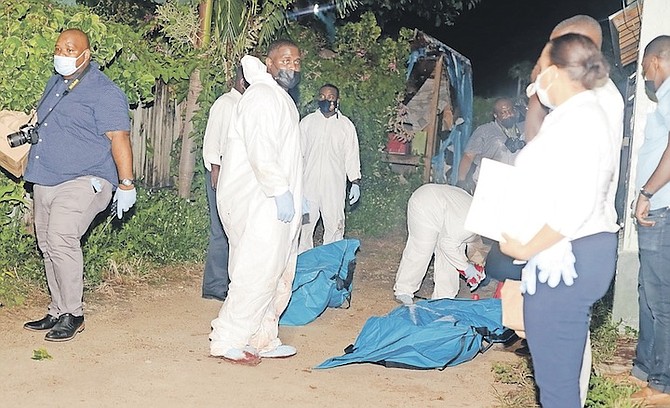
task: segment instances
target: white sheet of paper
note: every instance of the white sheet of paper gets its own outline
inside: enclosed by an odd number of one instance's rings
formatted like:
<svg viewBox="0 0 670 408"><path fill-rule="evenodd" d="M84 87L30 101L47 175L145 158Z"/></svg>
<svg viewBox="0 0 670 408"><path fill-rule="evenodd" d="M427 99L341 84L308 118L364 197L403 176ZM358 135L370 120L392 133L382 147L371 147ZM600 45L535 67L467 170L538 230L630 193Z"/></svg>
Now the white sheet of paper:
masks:
<svg viewBox="0 0 670 408"><path fill-rule="evenodd" d="M531 178L523 173L513 166L484 158L481 163L478 181L472 203L465 221L465 229L497 241L501 241L503 232L525 244L538 232L545 223L542 214L542 207L532 194L534 184Z"/></svg>

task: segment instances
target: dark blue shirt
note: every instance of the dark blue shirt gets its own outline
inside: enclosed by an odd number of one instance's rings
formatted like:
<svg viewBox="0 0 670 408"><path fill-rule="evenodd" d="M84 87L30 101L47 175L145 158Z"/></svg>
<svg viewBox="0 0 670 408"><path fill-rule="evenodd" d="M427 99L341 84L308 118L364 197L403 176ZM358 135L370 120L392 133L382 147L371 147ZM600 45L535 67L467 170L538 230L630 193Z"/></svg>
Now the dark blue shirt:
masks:
<svg viewBox="0 0 670 408"><path fill-rule="evenodd" d="M24 177L26 181L41 185L51 186L83 176L97 176L110 181L115 187L118 183L118 176L115 163L111 153L111 141L104 133L112 131L130 131L130 122L127 98L120 88L101 72L97 63L91 62L89 70L69 93L63 94L71 83L58 74L51 77L48 81L37 112L39 138L39 142L31 147Z"/></svg>

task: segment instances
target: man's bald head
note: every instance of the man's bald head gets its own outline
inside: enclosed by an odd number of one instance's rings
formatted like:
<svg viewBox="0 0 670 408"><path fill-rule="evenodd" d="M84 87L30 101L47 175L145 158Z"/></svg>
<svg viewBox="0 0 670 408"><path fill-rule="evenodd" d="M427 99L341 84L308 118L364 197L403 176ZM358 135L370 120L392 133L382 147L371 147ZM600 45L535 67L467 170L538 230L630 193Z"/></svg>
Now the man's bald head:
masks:
<svg viewBox="0 0 670 408"><path fill-rule="evenodd" d="M670 77L670 36L666 35L662 35L653 39L645 48L642 61L642 73L645 80L654 82L654 91L657 91L662 84Z"/></svg>
<svg viewBox="0 0 670 408"><path fill-rule="evenodd" d="M577 15L564 20L557 24L550 35L550 40L552 40L566 34L580 34L587 37L593 41L600 50L602 43L602 30L598 21L591 17L586 15Z"/></svg>
<svg viewBox="0 0 670 408"><path fill-rule="evenodd" d="M60 34L59 38L66 36L74 41L75 41L85 49L90 48L90 43L87 34L82 31L78 29L66 29Z"/></svg>
<svg viewBox="0 0 670 408"><path fill-rule="evenodd" d="M644 57L655 56L664 59L670 59L670 36L666 35L662 35L653 39L645 48L644 53Z"/></svg>

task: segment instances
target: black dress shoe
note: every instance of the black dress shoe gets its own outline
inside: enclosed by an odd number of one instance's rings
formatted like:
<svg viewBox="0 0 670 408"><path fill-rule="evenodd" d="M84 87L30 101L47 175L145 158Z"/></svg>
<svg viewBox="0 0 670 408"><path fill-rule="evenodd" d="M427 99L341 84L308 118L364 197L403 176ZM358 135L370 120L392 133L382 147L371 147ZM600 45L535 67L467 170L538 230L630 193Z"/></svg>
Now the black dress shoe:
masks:
<svg viewBox="0 0 670 408"><path fill-rule="evenodd" d="M521 345L522 346L513 351L517 355L523 357L530 357L531 355L528 345L526 341L527 340L522 340Z"/></svg>
<svg viewBox="0 0 670 408"><path fill-rule="evenodd" d="M84 316L74 316L69 313L61 315L56 324L45 336L45 340L57 342L67 341L73 339L77 333L79 333L84 330Z"/></svg>
<svg viewBox="0 0 670 408"><path fill-rule="evenodd" d="M38 331L49 330L55 326L59 319L48 314L46 316L39 320L27 322L23 325L24 329L34 331Z"/></svg>

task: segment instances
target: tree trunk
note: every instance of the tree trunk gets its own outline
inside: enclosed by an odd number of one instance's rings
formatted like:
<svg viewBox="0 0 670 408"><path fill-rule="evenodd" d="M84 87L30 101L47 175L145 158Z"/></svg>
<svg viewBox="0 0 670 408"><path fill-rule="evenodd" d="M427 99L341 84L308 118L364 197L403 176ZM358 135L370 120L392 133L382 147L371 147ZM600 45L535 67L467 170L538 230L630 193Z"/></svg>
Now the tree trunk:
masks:
<svg viewBox="0 0 670 408"><path fill-rule="evenodd" d="M192 182L195 170L196 155L195 146L192 135L194 127L192 121L195 113L199 108L197 101L199 96L202 91L202 84L200 76L200 72L197 67L191 74L189 80L189 88L186 100L184 119L181 136L182 142L180 156L178 180L178 193L181 198L189 199L190 195ZM196 42L196 48L202 48L208 45L210 37L213 0L205 0L200 2L199 7L199 14L200 28Z"/></svg>
<svg viewBox="0 0 670 408"><path fill-rule="evenodd" d="M190 198L191 186L195 169L196 156L195 145L192 135L194 127L192 121L195 113L199 108L197 101L202 89L202 85L200 77L200 71L196 68L191 74L189 80L189 87L185 107L184 123L181 136L182 142L180 155L178 181L178 193L180 197L186 199Z"/></svg>

